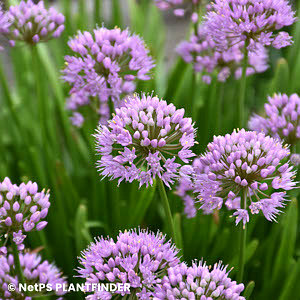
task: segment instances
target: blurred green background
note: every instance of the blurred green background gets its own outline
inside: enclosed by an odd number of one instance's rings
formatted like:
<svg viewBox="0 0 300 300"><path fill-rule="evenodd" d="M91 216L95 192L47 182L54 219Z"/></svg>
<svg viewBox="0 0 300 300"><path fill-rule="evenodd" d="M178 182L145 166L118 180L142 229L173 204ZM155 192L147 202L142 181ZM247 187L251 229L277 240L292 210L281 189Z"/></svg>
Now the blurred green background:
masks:
<svg viewBox="0 0 300 300"><path fill-rule="evenodd" d="M192 81L193 74L192 67L176 57L173 47L193 28L188 24L189 16L182 20L158 10L151 0L113 0L107 1L95 0L58 0L55 5L66 17L66 29L60 39L38 46L35 53L25 46L19 46L1 54L0 81L1 85L0 112L0 181L7 175L15 183L30 180L36 181L40 188L49 188L51 192L51 206L48 217L48 226L40 234L32 233L26 241L29 248L44 247L41 253L44 258L55 261L72 283L76 280L72 278L78 265L77 257L95 236L104 235L116 236L119 231L139 226L165 232L164 212L156 187L138 189L138 184L121 184L119 188L116 183L101 179L95 168L96 159L93 134L98 123L91 121L80 130L72 126L69 120L70 115L65 109L65 100L68 95L69 87L60 80L65 55L70 53L66 41L78 30L91 30L97 26L129 28L131 32L137 33L144 39L156 61L156 67L153 72L152 80L139 83L137 91L152 92L179 107L184 107L193 118L198 129L196 153L200 154L214 135L230 132L236 127L236 105L239 83L232 78L223 84L213 80L211 85L206 85L196 76L196 84ZM246 262L244 284L255 281L255 289L250 299L278 299L283 300L300 299L300 253L298 192L293 192L283 214L278 219L278 223L270 223L260 216L252 216L247 235ZM172 190L168 192L177 230L181 233L181 255L186 262L203 258L210 264L220 260L234 268L237 264L238 242L238 231L229 213L222 209L218 214L206 216L199 212L195 219L187 219L183 213L183 202ZM280 51L270 50L269 69L264 73L247 78L246 110L247 119L252 112L261 112L267 97L275 92L300 93L300 23L296 22L289 30L294 37L294 45ZM69 294L68 299L83 299L85 295ZM300 1L293 3L296 10ZM230 275L235 278L235 268Z"/></svg>

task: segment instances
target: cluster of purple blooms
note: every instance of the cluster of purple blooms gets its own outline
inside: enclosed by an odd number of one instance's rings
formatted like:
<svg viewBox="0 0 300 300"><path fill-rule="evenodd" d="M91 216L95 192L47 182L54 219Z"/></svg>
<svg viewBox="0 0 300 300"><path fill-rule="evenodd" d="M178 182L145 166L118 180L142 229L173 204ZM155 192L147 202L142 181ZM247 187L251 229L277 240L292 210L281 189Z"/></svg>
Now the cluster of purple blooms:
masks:
<svg viewBox="0 0 300 300"><path fill-rule="evenodd" d="M25 284L33 285L36 283L42 283L46 285L49 284L55 292L56 296L61 296L65 293L61 287L62 285L66 284L65 278L61 277L61 273L55 265L51 264L47 261L43 261L39 255L35 253L29 253L21 254L20 252L19 257L20 263L24 276ZM13 255L9 254L0 255L0 299L10 300L21 299L30 300L37 296L36 291L34 296L28 295L25 296L22 291L20 291L18 287L20 283L18 279L15 275L15 268L14 259ZM13 284L16 288L15 292L14 290L8 288L9 284ZM43 296L42 292L39 296Z"/></svg>
<svg viewBox="0 0 300 300"><path fill-rule="evenodd" d="M220 299L241 300L245 298L239 296L244 288L244 284L238 284L229 278L225 267L220 264L215 264L213 270L210 271L208 266L204 263L200 262L199 264L193 263L192 267L188 267L179 261L177 248L159 232L155 235L153 232L142 230L130 230L119 234L115 243L112 238L100 238L81 254L83 256L79 259L82 267L78 269L79 276L86 279L86 283L90 284L95 283L95 284L107 282L114 283L130 283L130 292L116 292L122 296L124 296L129 293L139 299L199 299L203 300L208 299ZM112 294L105 291L97 292L86 297L86 299L112 299Z"/></svg>
<svg viewBox="0 0 300 300"><path fill-rule="evenodd" d="M183 59L187 63L192 63L195 72L200 72L202 75L202 81L208 84L211 82L211 74L216 71L217 75L218 81L225 82L232 72L236 78L240 78L242 73L241 65L243 60L244 55L242 51L243 42L236 44L228 49L221 51L217 50L216 43L210 35L206 27L200 24L198 27L197 33L192 35L189 41L184 41L179 44L176 51ZM254 51L250 51L248 59L248 65L246 73L248 75L263 72L268 68L267 61L268 57L267 52L264 47L260 47Z"/></svg>
<svg viewBox="0 0 300 300"><path fill-rule="evenodd" d="M200 263L194 262L190 268L184 262L174 267L168 269L168 274L163 277L161 284L156 286L154 300L162 300L166 299L170 300L183 299L196 300L194 299L205 300L211 300L215 299L222 300L228 299L237 300L245 300L245 298L240 295L244 288L244 284L238 284L230 279L228 275L230 271L227 271L227 266L222 266L222 263L216 263L212 270L202 261L198 262Z"/></svg>
<svg viewBox="0 0 300 300"><path fill-rule="evenodd" d="M191 19L193 23L197 23L199 16L198 17L198 12L201 1L202 0L154 0L155 5L161 10L165 11L166 10L173 9L174 15L179 17L183 17L185 15L186 11L192 11Z"/></svg>
<svg viewBox="0 0 300 300"><path fill-rule="evenodd" d="M9 178L5 178L0 184L0 236L6 234L13 235L13 241L18 245L20 250L24 248L23 243L26 236L24 233L34 230L40 231L48 224L44 220L48 213L48 209L50 206L49 197L49 193L44 191L38 192L38 185L30 181L26 184L22 182L20 185L12 184Z"/></svg>
<svg viewBox="0 0 300 300"><path fill-rule="evenodd" d="M101 124L106 124L110 116L110 111L109 106L108 99L104 99L100 96L93 97L84 92L85 91L80 91L80 92L69 95L71 96L67 100L66 104L66 108L72 112L71 121L74 126L78 127L82 127L85 120L84 115L83 117L84 111L87 108L91 110L90 115L94 115L97 120Z"/></svg>
<svg viewBox="0 0 300 300"><path fill-rule="evenodd" d="M8 16L3 9L1 5L0 6L0 34L4 34L8 32L9 32L9 28L10 24ZM3 50L3 48L0 44L0 50Z"/></svg>
<svg viewBox="0 0 300 300"><path fill-rule="evenodd" d="M35 44L39 42L45 42L53 38L58 38L64 30L64 25L65 17L60 13L58 13L52 6L48 11L44 6L43 1L39 1L36 5L32 0L22 1L17 6L11 6L7 12L0 11L0 33L7 37L11 46L15 45L16 41L22 41L31 44Z"/></svg>
<svg viewBox="0 0 300 300"><path fill-rule="evenodd" d="M91 244L89 248L83 252L80 261L82 267L78 269L80 277L85 278L87 283L101 283L105 282L116 283L130 283L130 292L126 291L115 292L124 296L129 293L134 295L139 299L149 299L153 295L151 291L156 284L160 283L161 279L168 268L176 266L179 262L178 251L175 246L170 243L162 233L158 232L157 234L143 230L132 230L119 233L116 243L110 238L99 238L96 242ZM109 299L112 297L111 293L104 291L99 291L96 296L100 299Z"/></svg>
<svg viewBox="0 0 300 300"><path fill-rule="evenodd" d="M150 80L150 72L154 65L153 61L143 41L140 37L133 35L127 30L122 31L118 28L110 30L103 27L94 30L92 34L88 32L79 32L77 36L70 40L68 44L75 55L65 57L65 68L63 71L63 79L72 86L70 93L76 95L70 97L83 98L80 102L83 105L88 104L97 108L99 114L107 116L107 105L104 109L90 100L86 101L84 97L94 97L99 98L101 104L107 103L110 98L116 107L121 106L121 98L134 92L136 80Z"/></svg>
<svg viewBox="0 0 300 300"><path fill-rule="evenodd" d="M236 210L233 214L236 218L236 224L242 221L244 225L249 221L249 217L248 208L252 214L257 214L261 211L267 220L274 221L277 215L284 206L286 191L295 188L294 177L295 173L287 160L290 154L290 151L287 146L283 146L282 142L264 134L253 131L246 131L243 129L224 136L215 136L213 142L207 145L207 152L195 161L193 166L186 166L181 171L182 177L177 193L186 199L189 192L196 193L199 201L194 201L194 205L198 202L204 213L209 214L223 206L224 200L227 208ZM193 203L189 201L189 207L188 212L193 217ZM242 193L246 196L242 201L240 197ZM270 192L271 187L274 191Z"/></svg>
<svg viewBox="0 0 300 300"><path fill-rule="evenodd" d="M278 49L292 44L292 37L286 32L279 30L286 26L292 25L296 20L294 11L293 11L287 0L217 0L212 3L211 9L207 13L205 17L205 24L210 35L214 40L219 49L224 50L230 48L231 46L241 42L245 42L248 50L252 50L262 46L272 46Z"/></svg>
<svg viewBox="0 0 300 300"><path fill-rule="evenodd" d="M175 106L155 97L144 95L140 96L136 95L125 100L124 106L116 110L116 115L109 121L108 126L100 125L95 136L97 145L97 152L102 156L98 162L98 168L103 176L108 176L112 179L119 178L119 183L124 180L130 182L138 180L141 184L152 185L155 178L158 177L169 187L179 175L180 169L183 163L188 163L190 158L196 155L189 149L195 144L195 130L191 118L184 118L184 109L177 110Z"/></svg>
<svg viewBox="0 0 300 300"><path fill-rule="evenodd" d="M263 132L277 139L283 140L285 142L291 145L296 145L300 138L300 99L297 94L293 94L289 96L285 94L274 94L273 97L268 97L268 102L264 106L265 109L264 112L265 117L256 114L253 116L251 118L248 125L250 129L259 132Z"/></svg>
<svg viewBox="0 0 300 300"><path fill-rule="evenodd" d="M64 291L55 289L55 285L65 283L65 279L61 277L61 273L54 265L50 264L46 261L41 262L41 257L35 253L21 253L25 249L23 242L26 237L26 233L33 230L41 230L48 224L43 219L47 216L50 205L49 198L49 193L44 191L38 192L38 185L30 181L27 183L21 183L20 185L12 184L9 178L5 178L0 184L0 238L4 237L5 241L0 250L0 299L24 299L28 300L32 299L30 295L24 296L22 292L18 288L18 284L20 280L16 274L20 275L15 268L14 257L10 252L10 247L6 245L9 238L11 243L15 243L19 251L16 255L18 255L25 282L28 284L42 283L51 285L57 295L62 295ZM13 283L16 287L15 291L10 290L7 286Z"/></svg>

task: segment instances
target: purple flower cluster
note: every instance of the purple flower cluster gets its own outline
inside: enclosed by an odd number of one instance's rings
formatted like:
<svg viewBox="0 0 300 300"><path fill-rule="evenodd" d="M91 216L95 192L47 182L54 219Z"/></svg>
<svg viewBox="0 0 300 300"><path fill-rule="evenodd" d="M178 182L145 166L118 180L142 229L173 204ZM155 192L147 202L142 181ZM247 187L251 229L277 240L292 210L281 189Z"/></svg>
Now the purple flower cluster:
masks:
<svg viewBox="0 0 300 300"><path fill-rule="evenodd" d="M103 27L93 31L93 34L86 32L79 32L77 36L70 40L68 44L74 54L71 56L65 56L65 68L63 71L63 79L72 86L71 94L84 93L88 96L100 97L101 101L107 101L110 97L117 108L120 104L120 97L132 93L135 89L135 80L150 80L149 74L154 65L152 58L149 55L149 51L146 47L142 39L135 35L131 35L128 30L122 31L118 28L110 30Z"/></svg>
<svg viewBox="0 0 300 300"><path fill-rule="evenodd" d="M50 205L49 198L50 195L43 190L42 192L38 192L38 185L30 181L26 184L22 182L19 186L11 183L10 179L6 177L0 184L0 236L6 234L13 235L13 240L21 249L24 247L22 244L26 236L22 233L34 230L42 230L48 223L42 220L47 216Z"/></svg>
<svg viewBox="0 0 300 300"><path fill-rule="evenodd" d="M187 63L192 63L194 68L195 72L201 72L203 81L209 84L211 81L211 74L216 70L218 74L218 81L225 82L230 75L230 74L234 73L236 78L240 78L242 71L241 66L244 56L242 52L243 43L238 43L228 49L221 51L217 50L216 43L210 35L206 27L202 25L198 26L197 34L192 35L189 41L184 41L179 44L176 51L183 59ZM250 75L256 73L263 72L268 68L267 61L268 57L267 52L264 47L259 47L259 48L249 53L247 73L245 74Z"/></svg>
<svg viewBox="0 0 300 300"><path fill-rule="evenodd" d="M208 144L206 153L200 157L195 170L188 171L194 176L194 190L198 195L199 202L202 210L206 213L211 213L216 209L221 209L225 200L229 209L237 208L233 215L236 216L236 224L243 220L244 224L249 221L248 207L252 214L258 214L261 210L267 220L274 221L280 210L284 205L286 190L292 190L295 186L294 177L295 173L290 165L285 160L290 154L288 147L277 140L262 133L258 133L254 131L247 131L243 130L222 136L215 136L213 142ZM247 197L242 198L244 202L240 205L238 198L242 194Z"/></svg>
<svg viewBox="0 0 300 300"><path fill-rule="evenodd" d="M291 163L295 166L299 166L300 164L300 155L298 154L292 154L290 158Z"/></svg>
<svg viewBox="0 0 300 300"><path fill-rule="evenodd" d="M175 15L179 17L180 17L184 16L185 12L188 10L194 11L193 12L191 16L191 19L193 23L197 23L198 19L198 11L201 1L202 0L154 0L155 5L161 10L166 10L173 9Z"/></svg>
<svg viewBox="0 0 300 300"><path fill-rule="evenodd" d="M90 109L97 120L101 124L106 124L110 116L110 112L109 105L106 98L103 100L100 96L96 97L88 96L85 92L81 91L72 95L67 99L66 108L72 112L72 117L70 118L73 125L77 127L81 127L85 121L84 114L86 109Z"/></svg>
<svg viewBox="0 0 300 300"><path fill-rule="evenodd" d="M186 166L182 167L180 174L181 175L178 181L178 185L176 188L176 194L182 198L184 206L184 212L187 218L195 218L197 211L200 207L199 202L195 196L194 185L194 179L198 175L203 173L202 171L201 162L198 157L193 160L192 166ZM225 203L228 210L235 210L240 208L240 196L235 198L228 198ZM209 209L208 211L204 210L204 214L209 214L213 212Z"/></svg>
<svg viewBox="0 0 300 300"><path fill-rule="evenodd" d="M230 271L227 271L227 266L223 267L221 263L215 264L212 270L204 263L201 261L198 263L194 262L191 267L186 266L186 264L182 263L174 267L168 269L168 274L162 279L162 283L156 286L154 300L162 300L167 299L171 300L180 299L187 299L191 300L195 299L204 300L211 300L216 299L223 300L245 300L245 298L240 295L244 288L244 284L238 284L230 279L228 275Z"/></svg>
<svg viewBox="0 0 300 300"><path fill-rule="evenodd" d="M42 261L40 256L35 253L31 253L21 254L20 252L19 256L21 268L23 271L24 278L26 284L34 285L36 283L50 284L58 297L65 293L60 286L67 283L65 279L55 265L51 264L47 261ZM18 289L19 280L15 274L14 257L10 254L7 255L0 255L0 299L12 300L19 299L32 300L30 299L34 298L29 295L25 297L22 292ZM14 284L17 290L13 291L8 288L8 284ZM35 297L42 296L46 293L42 290L39 295L38 292L35 292Z"/></svg>
<svg viewBox="0 0 300 300"><path fill-rule="evenodd" d="M96 242L91 244L89 248L83 252L80 261L82 267L78 270L80 277L85 278L87 283L130 283L130 292L126 291L115 291L123 296L127 294L135 295L139 299L150 299L154 285L160 283L161 279L166 273L167 269L175 266L179 263L178 250L159 232L155 234L151 232L143 230L132 230L119 233L116 243L110 238L99 238ZM86 299L110 299L112 295L108 292L99 292Z"/></svg>
<svg viewBox="0 0 300 300"><path fill-rule="evenodd" d="M193 183L192 174L194 174L198 171L197 166L199 163L199 159L198 157L193 160L192 166L185 166L181 168L180 176L178 180L178 184L176 188L176 194L180 197L182 198L184 206L184 212L187 218L193 218L196 216L197 208L197 202L194 195L194 187Z"/></svg>
<svg viewBox="0 0 300 300"><path fill-rule="evenodd" d="M0 34L5 34L9 32L9 28L11 24L8 17L7 13L3 10L1 3L0 5ZM0 50L4 49L2 48L4 47L0 46Z"/></svg>
<svg viewBox="0 0 300 300"><path fill-rule="evenodd" d="M289 96L285 94L274 94L274 97L268 97L268 102L264 105L266 118L255 114L250 120L248 125L250 129L259 132L263 132L276 138L284 141L289 144L294 145L299 141L300 135L300 99L297 94L293 94Z"/></svg>
<svg viewBox="0 0 300 300"><path fill-rule="evenodd" d="M5 17L10 22L8 27L6 22L5 30L1 31L9 40L11 46L14 46L16 41L23 41L30 44L35 44L39 42L45 42L53 38L58 38L64 30L64 23L65 19L63 15L51 7L48 11L44 6L43 0L37 3L36 5L32 0L21 1L19 5L13 6L10 7L8 12L5 13Z"/></svg>
<svg viewBox="0 0 300 300"><path fill-rule="evenodd" d="M296 20L295 15L287 0L226 0L217 0L212 3L212 7L205 17L208 30L216 43L220 49L226 49L242 41L246 42L250 51L258 46L272 46L278 49L289 45L293 42L291 36L286 32L282 31L278 32L282 28L293 24Z"/></svg>
<svg viewBox="0 0 300 300"><path fill-rule="evenodd" d="M189 149L195 144L195 130L193 126L191 118L184 118L184 109L178 109L172 104L168 105L166 101L160 100L156 97L142 95L142 97L136 95L125 100L124 106L116 110L116 115L109 121L108 126L99 125L96 136L97 152L102 156L98 163L98 168L103 176L108 176L112 179L119 178L119 183L124 180L130 182L137 179L141 184L152 185L155 177L160 177L168 187L178 178L179 170L183 163L188 163L190 158L195 154Z"/></svg>

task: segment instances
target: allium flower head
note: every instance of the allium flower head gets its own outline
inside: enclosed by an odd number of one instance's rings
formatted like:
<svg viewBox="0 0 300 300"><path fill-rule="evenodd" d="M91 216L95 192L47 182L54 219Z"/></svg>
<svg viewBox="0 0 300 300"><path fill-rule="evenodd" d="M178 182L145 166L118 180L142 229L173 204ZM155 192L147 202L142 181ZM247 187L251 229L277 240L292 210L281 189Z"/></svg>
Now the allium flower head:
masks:
<svg viewBox="0 0 300 300"><path fill-rule="evenodd" d="M95 120L101 124L106 124L110 116L110 112L109 105L106 98L103 100L100 96L96 97L88 96L85 92L81 91L80 92L69 95L71 96L67 99L66 108L73 113L71 119L73 125L77 127L82 127L85 120L84 115L87 110L91 110L94 117L95 115ZM88 117L91 118L91 113Z"/></svg>
<svg viewBox="0 0 300 300"><path fill-rule="evenodd" d="M268 46L272 46L278 49L292 44L291 36L287 33L279 30L286 26L292 25L296 19L290 5L287 0L226 0L216 0L212 5L212 10L207 13L206 18L206 24L211 35L219 48L226 49L239 42L245 41L249 44L248 49L256 48L257 45Z"/></svg>
<svg viewBox="0 0 300 300"><path fill-rule="evenodd" d="M155 5L160 9L162 10L166 10L173 9L175 15L179 17L180 17L184 16L185 12L189 10L193 12L191 16L192 23L196 23L198 20L198 11L201 0L154 0Z"/></svg>
<svg viewBox="0 0 300 300"><path fill-rule="evenodd" d="M9 178L5 178L0 184L0 236L6 234L13 234L13 240L17 245L21 245L25 237L22 233L34 230L41 230L48 224L44 220L48 213L48 209L50 206L49 197L50 195L43 190L42 192L38 192L38 188L37 184L30 181L26 184L22 182L20 185L12 184Z"/></svg>
<svg viewBox="0 0 300 300"><path fill-rule="evenodd" d="M23 254L19 253L20 264L23 272L25 283L26 284L34 285L35 283L42 284L48 284L52 286L53 291L58 297L66 293L62 290L62 285L67 283L64 277L62 277L60 270L54 265L49 263L48 261L42 261L41 257L35 253L29 253ZM28 295L25 297L18 287L19 281L15 273L14 258L12 254L5 255L0 255L0 299L7 300L23 299L30 300L35 298ZM45 295L45 290L40 292L34 291L35 297ZM17 290L13 291L8 289L8 284L14 284Z"/></svg>
<svg viewBox="0 0 300 300"><path fill-rule="evenodd" d="M162 283L156 286L154 300L162 300L166 299L170 300L181 299L187 299L191 300L195 299L204 300L211 300L215 299L222 300L245 300L245 298L240 295L244 288L244 284L238 284L230 279L228 276L230 271L227 271L227 266L222 266L222 263L215 264L212 270L204 263L201 260L199 263L194 262L191 267L186 266L184 263L168 269L168 274L163 278Z"/></svg>
<svg viewBox="0 0 300 300"><path fill-rule="evenodd" d="M5 34L5 33L9 32L9 28L11 24L9 20L8 15L3 9L1 3L0 5L0 32L1 34Z"/></svg>
<svg viewBox="0 0 300 300"><path fill-rule="evenodd" d="M140 97L136 95L133 97L129 97L125 102L124 106L116 110L116 114L107 126L100 125L96 134L97 152L102 156L98 162L98 166L102 175L108 176L112 179L119 178L119 183L124 180L131 182L137 179L141 184L152 185L154 179L157 175L169 187L178 176L179 170L183 163L188 163L190 157L194 156L193 152L189 149L195 144L195 130L193 126L191 118L184 118L184 109L178 109L172 104L168 105L166 101L160 100L156 97L148 96L144 95Z"/></svg>
<svg viewBox="0 0 300 300"><path fill-rule="evenodd" d="M205 26L201 25L198 28L197 35L192 35L189 41L184 41L179 44L176 50L186 63L192 63L194 68L195 72L200 72L203 74L202 78L204 82L209 84L211 80L211 75L215 70L218 75L218 81L225 82L232 72L238 79L241 75L241 66L244 56L242 52L243 43L239 43L228 49L219 52L214 41L210 36ZM249 53L248 66L246 74L249 75L256 73L263 72L268 68L267 62L268 56L264 47L259 47L259 48Z"/></svg>
<svg viewBox="0 0 300 300"><path fill-rule="evenodd" d="M150 70L154 67L153 59L149 56L149 51L146 47L142 39L135 35L131 35L128 30L122 31L118 28L110 30L103 27L94 30L92 34L88 32L78 33L77 36L70 40L68 44L74 54L71 56L65 56L65 68L63 71L63 79L72 86L71 93L83 92L90 96L94 97L98 96L104 101L110 97L118 107L121 96L132 93L135 89L135 80L150 80Z"/></svg>
<svg viewBox="0 0 300 300"><path fill-rule="evenodd" d="M123 295L128 294L134 295L139 299L150 299L154 285L160 282L162 277L166 274L166 270L170 267L174 267L179 263L178 250L159 232L155 234L151 232L143 230L132 230L119 233L116 243L110 238L105 238L101 237L86 250L82 254L83 256L79 259L82 266L78 271L81 277L86 279L86 283L130 283L130 291L116 291L115 293ZM101 292L96 294L98 298L92 296L86 299L109 299L113 296L107 292Z"/></svg>
<svg viewBox="0 0 300 300"><path fill-rule="evenodd" d="M285 94L274 94L274 97L268 97L268 102L264 105L266 117L255 115L251 118L248 125L250 129L259 132L263 132L276 138L285 141L286 143L294 145L299 141L300 137L300 99L297 94L293 94L289 96Z"/></svg>
<svg viewBox="0 0 300 300"><path fill-rule="evenodd" d="M199 158L200 157L196 157L191 165L187 165L181 168L180 176L178 180L178 184L176 187L176 194L182 198L184 206L184 212L187 218L195 218L197 211L201 205L195 195L195 189L194 180L198 175L203 174L202 168L202 164ZM225 205L228 210L235 210L240 208L240 197L235 197L226 199ZM204 214L209 214L213 211L209 210L204 210Z"/></svg>
<svg viewBox="0 0 300 300"><path fill-rule="evenodd" d="M291 162L294 166L299 166L300 164L300 155L298 154L292 154L290 158Z"/></svg>
<svg viewBox="0 0 300 300"><path fill-rule="evenodd" d="M249 221L248 208L252 214L258 214L261 210L267 220L274 221L276 216L284 205L286 190L290 190L294 188L296 184L293 180L295 173L290 165L285 160L290 154L290 150L279 141L264 134L253 131L246 131L243 129L224 136L215 136L213 142L208 144L206 153L200 157L200 163L197 165L198 171L195 175L195 191L198 195L199 200L201 207L206 213L210 213L215 209L220 209L225 201L229 199L233 200L243 193L247 198L242 197L243 205L241 210L239 207L233 215L236 216L236 223L243 221L244 224Z"/></svg>
<svg viewBox="0 0 300 300"><path fill-rule="evenodd" d="M31 0L26 1L21 1L17 6L10 6L9 10L6 15L11 25L4 33L10 41L11 46L14 46L16 41L23 41L29 44L35 44L39 42L45 42L53 38L58 38L64 30L64 23L65 19L63 15L51 7L48 11L44 6L44 2L40 1L36 4Z"/></svg>

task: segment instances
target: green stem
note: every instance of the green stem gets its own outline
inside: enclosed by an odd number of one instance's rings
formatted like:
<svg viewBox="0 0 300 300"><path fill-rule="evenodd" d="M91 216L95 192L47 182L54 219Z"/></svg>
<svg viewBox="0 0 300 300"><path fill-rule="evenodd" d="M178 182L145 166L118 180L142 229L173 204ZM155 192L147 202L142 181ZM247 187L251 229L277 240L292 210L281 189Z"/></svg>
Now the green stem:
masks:
<svg viewBox="0 0 300 300"><path fill-rule="evenodd" d="M19 252L16 244L14 243L12 235L11 237L12 245L14 261L15 269L16 274L18 278L18 280L20 284L24 284L25 282L23 273L20 262L19 257Z"/></svg>
<svg viewBox="0 0 300 300"><path fill-rule="evenodd" d="M71 1L73 0L63 0L63 4L64 14L66 18L66 29L68 37L73 31L72 28L73 28L72 19L72 5Z"/></svg>
<svg viewBox="0 0 300 300"><path fill-rule="evenodd" d="M239 228L240 232L239 245L239 259L238 272L238 276L237 281L242 283L244 270L245 258L246 238L247 231L246 224L244 226L242 221L241 223L240 221ZM242 193L241 198L241 209L245 209L246 208L247 198L247 192L245 189Z"/></svg>
<svg viewBox="0 0 300 300"><path fill-rule="evenodd" d="M248 62L248 50L247 48L249 44L246 40L245 43L245 45L243 51L244 56L242 66L242 74L240 82L240 91L238 105L238 124L239 128L243 128L245 121L245 103L246 83L246 74Z"/></svg>
<svg viewBox="0 0 300 300"><path fill-rule="evenodd" d="M171 233L171 235L175 243L176 244L177 244L175 232L175 228L171 211L167 195L164 185L163 181L159 178L158 181L158 186L160 194L163 204L165 212L167 219L169 229Z"/></svg>
<svg viewBox="0 0 300 300"><path fill-rule="evenodd" d="M18 115L16 112L14 105L13 100L11 93L11 89L10 89L7 81L6 76L2 67L2 63L0 63L0 80L3 92L4 97L3 98L7 101L7 105L10 112L14 121L20 131L22 128Z"/></svg>
<svg viewBox="0 0 300 300"><path fill-rule="evenodd" d="M39 60L38 53L37 45L33 45L31 48L32 52L32 67L34 75L35 81L36 92L37 102L38 111L40 126L41 134L42 138L42 142L46 142L46 129L45 125L46 119L45 117L46 115L44 107L46 104L43 98L43 90L41 84L42 76L40 72L40 64Z"/></svg>
<svg viewBox="0 0 300 300"><path fill-rule="evenodd" d="M101 0L94 0L94 24L100 24L101 16Z"/></svg>
<svg viewBox="0 0 300 300"><path fill-rule="evenodd" d="M217 108L216 125L216 132L217 134L221 134L222 125L223 121L223 115L224 97L224 83L220 83L219 94Z"/></svg>
<svg viewBox="0 0 300 300"><path fill-rule="evenodd" d="M195 108L195 104L197 93L197 76L195 71L193 71L192 78L192 96L191 94L190 100L187 104L187 107L186 107L188 115L194 117L193 108L194 106Z"/></svg>
<svg viewBox="0 0 300 300"><path fill-rule="evenodd" d="M86 0L79 0L78 5L78 25L79 29L86 29L84 28L88 27L89 23L87 16L86 5Z"/></svg>
<svg viewBox="0 0 300 300"><path fill-rule="evenodd" d="M112 0L112 20L113 24L111 25L121 27L122 23L122 15L120 1L118 0Z"/></svg>

